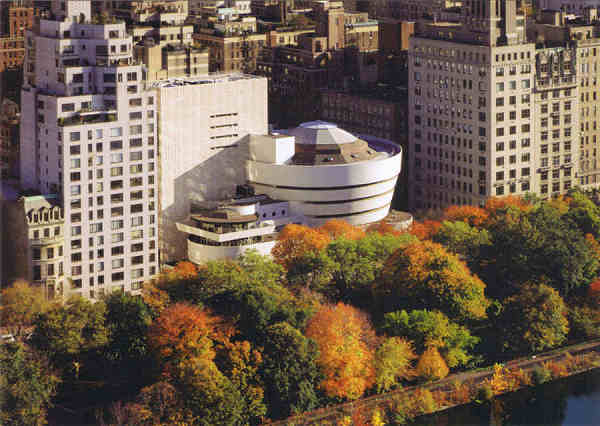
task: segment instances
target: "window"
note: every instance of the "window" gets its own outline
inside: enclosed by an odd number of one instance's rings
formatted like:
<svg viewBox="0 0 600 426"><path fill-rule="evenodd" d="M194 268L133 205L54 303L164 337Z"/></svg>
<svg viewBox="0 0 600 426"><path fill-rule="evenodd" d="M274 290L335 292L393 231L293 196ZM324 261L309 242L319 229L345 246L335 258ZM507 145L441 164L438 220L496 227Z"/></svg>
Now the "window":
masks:
<svg viewBox="0 0 600 426"><path fill-rule="evenodd" d="M71 112L75 110L75 104L73 103L64 103L66 104L62 104L62 112Z"/></svg>
<svg viewBox="0 0 600 426"><path fill-rule="evenodd" d="M496 90L499 91L504 91L504 84L503 82L499 82L497 83L496 84Z"/></svg>
<svg viewBox="0 0 600 426"><path fill-rule="evenodd" d="M119 150L123 148L123 146L122 141L118 140L120 141L111 141L110 144L110 149L113 150Z"/></svg>
<svg viewBox="0 0 600 426"><path fill-rule="evenodd" d="M131 251L134 252L143 251L143 243L136 243L131 245Z"/></svg>
<svg viewBox="0 0 600 426"><path fill-rule="evenodd" d="M116 154L111 154L111 163L121 163L123 160L123 154L121 153L114 153Z"/></svg>
<svg viewBox="0 0 600 426"><path fill-rule="evenodd" d="M121 167L112 167L110 170L110 176L113 177L122 176L123 174L123 168Z"/></svg>
<svg viewBox="0 0 600 426"><path fill-rule="evenodd" d="M142 151L137 151L133 152L130 152L130 161L138 161L142 160Z"/></svg>
<svg viewBox="0 0 600 426"><path fill-rule="evenodd" d="M93 233L102 232L103 227L102 225L104 224L100 223L96 223L94 224L90 224L90 232Z"/></svg>
<svg viewBox="0 0 600 426"><path fill-rule="evenodd" d="M110 137L118 137L122 136L122 128L120 127L116 127L118 128L111 128L110 131Z"/></svg>
<svg viewBox="0 0 600 426"><path fill-rule="evenodd" d="M526 80L522 80L521 83L522 89L529 89L530 87L530 80L528 79L524 79Z"/></svg>
<svg viewBox="0 0 600 426"><path fill-rule="evenodd" d="M138 256L133 256L131 259L131 264L134 265L138 265L143 264L144 260L143 254Z"/></svg>
<svg viewBox="0 0 600 426"><path fill-rule="evenodd" d="M500 97L496 98L496 105L497 107L501 107L504 106L504 99L503 97Z"/></svg>
<svg viewBox="0 0 600 426"><path fill-rule="evenodd" d="M143 210L143 204L133 204L135 205L131 205L130 209L131 213L141 213Z"/></svg>
<svg viewBox="0 0 600 426"><path fill-rule="evenodd" d="M143 167L142 164L138 164L136 165L131 165L130 168L130 174L133 174L140 173L143 171Z"/></svg>
<svg viewBox="0 0 600 426"><path fill-rule="evenodd" d="M124 267L124 259L122 258L112 259L111 264L113 269L120 268Z"/></svg>
<svg viewBox="0 0 600 426"><path fill-rule="evenodd" d="M117 273L112 273L112 280L113 282L122 281L124 280L124 272L115 272Z"/></svg>
<svg viewBox="0 0 600 426"><path fill-rule="evenodd" d="M70 132L70 140L71 142L76 141L80 141L80 132Z"/></svg>
<svg viewBox="0 0 600 426"><path fill-rule="evenodd" d="M133 125L131 126L130 127L130 135L137 135L142 133L142 126L140 125Z"/></svg>
<svg viewBox="0 0 600 426"><path fill-rule="evenodd" d="M524 177L529 176L530 174L530 168L526 167L528 168L522 168L521 171L521 176Z"/></svg>
<svg viewBox="0 0 600 426"><path fill-rule="evenodd" d="M111 248L111 254L114 256L124 254L124 246L117 246Z"/></svg>
<svg viewBox="0 0 600 426"><path fill-rule="evenodd" d="M504 164L504 157L497 157L496 160L496 166L503 166Z"/></svg>
<svg viewBox="0 0 600 426"><path fill-rule="evenodd" d="M143 229L137 229L131 231L131 238L134 239L138 239L143 238Z"/></svg>
<svg viewBox="0 0 600 426"><path fill-rule="evenodd" d="M503 180L504 178L504 171L500 171L496 172L496 180Z"/></svg>
<svg viewBox="0 0 600 426"><path fill-rule="evenodd" d="M111 223L111 229L114 230L122 229L123 227L123 220L112 220Z"/></svg>
<svg viewBox="0 0 600 426"><path fill-rule="evenodd" d="M504 193L504 187L503 185L501 186L496 187L496 195L503 195Z"/></svg>
<svg viewBox="0 0 600 426"><path fill-rule="evenodd" d="M496 136L500 137L503 136L504 136L504 128L497 128L496 131Z"/></svg>
<svg viewBox="0 0 600 426"><path fill-rule="evenodd" d="M143 225L143 216L137 216L139 217L135 217L131 218L131 226L134 227L140 226Z"/></svg>

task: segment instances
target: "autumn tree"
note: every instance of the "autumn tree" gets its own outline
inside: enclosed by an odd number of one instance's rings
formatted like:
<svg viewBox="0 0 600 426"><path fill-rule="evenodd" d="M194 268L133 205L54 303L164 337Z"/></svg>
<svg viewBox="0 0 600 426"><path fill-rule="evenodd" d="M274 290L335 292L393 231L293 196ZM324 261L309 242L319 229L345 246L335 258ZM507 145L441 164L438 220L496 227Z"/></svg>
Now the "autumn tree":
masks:
<svg viewBox="0 0 600 426"><path fill-rule="evenodd" d="M420 377L430 380L436 380L441 379L447 376L449 372L448 366L436 347L430 346L419 358L416 369L416 374Z"/></svg>
<svg viewBox="0 0 600 426"><path fill-rule="evenodd" d="M329 243L331 239L328 234L325 234L317 230L306 226L291 224L285 226L278 236L278 241L272 250L272 254L276 261L282 265L287 269L289 269L294 260L301 257L308 252L321 250Z"/></svg>
<svg viewBox="0 0 600 426"><path fill-rule="evenodd" d="M569 336L573 339L591 339L600 337L600 307L595 308L583 304L579 306L572 306L568 308Z"/></svg>
<svg viewBox="0 0 600 426"><path fill-rule="evenodd" d="M389 258L385 265L381 280L375 284L375 291L383 308L383 312L391 312L401 309L412 309L426 307L433 310L439 310L453 320L480 319L486 317L486 309L489 303L484 294L485 284L476 276L471 273L464 263L458 259L456 255L450 253L439 244L428 241L409 244L400 248Z"/></svg>
<svg viewBox="0 0 600 426"><path fill-rule="evenodd" d="M449 207L445 210L443 215L445 219L452 222L459 221L466 223L470 226L475 227L480 227L484 225L488 218L488 212L480 207L463 205L465 206L458 206L454 205Z"/></svg>
<svg viewBox="0 0 600 426"><path fill-rule="evenodd" d="M579 191L575 190L569 193L569 208L565 215L565 218L569 223L573 227L584 234L590 234L596 238L600 238L600 208L591 200Z"/></svg>
<svg viewBox="0 0 600 426"><path fill-rule="evenodd" d="M408 232L416 237L421 240L428 240L432 238L437 232L441 224L439 221L431 220L425 220L421 222L414 221L412 225L409 227Z"/></svg>
<svg viewBox="0 0 600 426"><path fill-rule="evenodd" d="M46 425L47 409L51 406L51 399L55 395L59 379L53 372L45 359L38 354L29 351L20 343L0 344L0 423L8 425Z"/></svg>
<svg viewBox="0 0 600 426"><path fill-rule="evenodd" d="M217 352L219 346L231 351L230 328L218 318L197 307L181 303L177 303L165 309L150 327L148 336L149 344L163 368L164 374L185 397L184 408L196 418L195 423L202 424L247 423L263 413L262 395L256 394L256 390L244 369L249 368L244 357L255 357L251 350L240 352L234 344L235 354L231 354L229 370L223 361L220 369L216 362ZM247 401L251 401L257 405L249 405ZM248 392L244 397L242 391ZM229 377L223 372L229 372Z"/></svg>
<svg viewBox="0 0 600 426"><path fill-rule="evenodd" d="M331 219L317 229L317 231L329 236L330 239L333 240L340 238L355 240L361 238L365 236L365 232L361 228L354 226L343 220L335 219Z"/></svg>
<svg viewBox="0 0 600 426"><path fill-rule="evenodd" d="M282 418L317 408L319 403L318 386L322 378L317 362L318 352L316 343L312 340L305 337L299 330L284 322L280 322L269 326L267 330L263 352L264 360L261 366L261 376L264 383L270 418Z"/></svg>
<svg viewBox="0 0 600 426"><path fill-rule="evenodd" d="M536 352L555 347L564 342L569 330L567 316L567 309L563 300L556 290L544 284L526 284L513 296L507 299L504 309L500 317L500 326L502 330L502 338L505 343L505 349L516 352Z"/></svg>
<svg viewBox="0 0 600 426"><path fill-rule="evenodd" d="M495 215L499 211L504 211L508 209L513 209L521 211L527 213L532 207L533 209L533 204L527 201L527 200L520 196L508 195L509 196L497 197L491 197L486 200L486 203L484 208L488 215Z"/></svg>
<svg viewBox="0 0 600 426"><path fill-rule="evenodd" d="M30 341L32 346L49 357L53 364L62 368L72 368L77 378L81 370L89 374L95 373L85 369L89 367L97 366L98 360L108 341L109 332L105 324L105 316L106 308L103 302L92 303L80 297L73 297L66 302L64 306L55 306L46 312L38 316L35 322L35 329Z"/></svg>
<svg viewBox="0 0 600 426"><path fill-rule="evenodd" d="M385 221L381 221L370 225L367 229L367 233L378 233L383 235L387 235L398 236L404 233L398 230L391 224Z"/></svg>
<svg viewBox="0 0 600 426"><path fill-rule="evenodd" d="M3 327L6 327L9 332L18 338L23 334L24 330L32 325L37 315L46 311L50 308L51 304L46 300L42 289L31 285L25 281L19 280L14 283L9 287L3 289L1 293L0 316L0 321Z"/></svg>
<svg viewBox="0 0 600 426"><path fill-rule="evenodd" d="M416 310L408 312L403 310L386 314L381 328L387 335L403 337L414 342L416 351L422 353L429 347L437 347L441 354L450 368L467 365L472 358L470 352L480 339L472 335L467 328L451 321L442 313L438 311Z"/></svg>
<svg viewBox="0 0 600 426"><path fill-rule="evenodd" d="M588 299L591 304L595 304L596 306L600 307L600 279L597 279L591 283L590 284L588 288L587 293Z"/></svg>
<svg viewBox="0 0 600 426"><path fill-rule="evenodd" d="M375 381L375 371L373 365L374 354L375 334L366 316L357 309L339 302L337 305L324 305L309 321L306 331L306 336L312 339L317 343L319 350L318 363L325 377L320 385L327 396L351 399L358 399Z"/></svg>
<svg viewBox="0 0 600 426"><path fill-rule="evenodd" d="M375 357L376 380L375 378L376 387L378 392L386 392L393 388L399 381L408 379L412 377L414 373L411 363L417 357L410 342L404 339L397 337L393 337L384 339L377 349Z"/></svg>
<svg viewBox="0 0 600 426"><path fill-rule="evenodd" d="M198 272L198 268L192 262L186 261L179 261L174 268L174 272L184 278L191 278L196 276Z"/></svg>

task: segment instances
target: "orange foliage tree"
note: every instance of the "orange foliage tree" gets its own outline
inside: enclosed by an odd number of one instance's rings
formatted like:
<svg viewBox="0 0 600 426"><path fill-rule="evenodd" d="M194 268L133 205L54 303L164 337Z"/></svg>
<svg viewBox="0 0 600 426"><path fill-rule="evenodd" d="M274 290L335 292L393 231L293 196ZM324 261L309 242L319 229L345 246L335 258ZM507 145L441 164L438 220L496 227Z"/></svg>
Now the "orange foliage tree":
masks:
<svg viewBox="0 0 600 426"><path fill-rule="evenodd" d="M316 229L322 233L328 235L333 240L339 238L344 238L352 240L356 240L361 238L365 236L365 232L360 228L352 225L345 221L337 219L333 219L328 221L320 227Z"/></svg>
<svg viewBox="0 0 600 426"><path fill-rule="evenodd" d="M454 205L447 208L444 213L444 218L451 221L462 221L468 223L469 225L478 227L483 225L486 221L488 217L488 212L481 208L472 206L458 206Z"/></svg>
<svg viewBox="0 0 600 426"><path fill-rule="evenodd" d="M179 261L174 268L174 272L184 278L189 278L197 276L198 272L198 268L192 262L186 261Z"/></svg>
<svg viewBox="0 0 600 426"><path fill-rule="evenodd" d="M439 244L428 241L420 241L400 248L388 259L384 267L382 278L375 285L375 292L383 306L384 312L391 312L401 309L420 309L423 305L423 300L427 302L428 309L438 309L452 319L484 319L489 302L484 294L485 284L475 275L471 273L466 264Z"/></svg>
<svg viewBox="0 0 600 426"><path fill-rule="evenodd" d="M216 327L220 320L216 317L209 315L206 311L191 305L183 303L177 303L164 309L161 314L151 325L148 334L148 343L153 350L164 367L164 372L169 374L182 363L186 361L201 359L211 361L215 358L214 340L223 341L223 336L218 332Z"/></svg>
<svg viewBox="0 0 600 426"><path fill-rule="evenodd" d="M485 206L485 210L490 214L494 214L497 210L506 208L513 207L524 212L526 212L532 209L533 205L525 200L519 196L510 195L503 197L491 197L487 199Z"/></svg>
<svg viewBox="0 0 600 426"><path fill-rule="evenodd" d="M587 243L590 247L596 256L600 258L600 243L596 240L592 234L588 233L586 234L585 235L585 239Z"/></svg>
<svg viewBox="0 0 600 426"><path fill-rule="evenodd" d="M449 369L446 363L436 347L430 345L420 357L416 369L416 374L421 377L431 380L435 380L443 378L447 376L449 372Z"/></svg>
<svg viewBox="0 0 600 426"><path fill-rule="evenodd" d="M277 243L272 250L272 254L276 261L282 265L288 270L295 260L312 251L317 251L322 249L332 240L328 235L306 226L291 224L285 226L279 235Z"/></svg>
<svg viewBox="0 0 600 426"><path fill-rule="evenodd" d="M398 236L402 234L402 232L398 230L392 225L389 222L381 221L370 225L367 229L367 233L375 232L384 235L388 234L389 235Z"/></svg>
<svg viewBox="0 0 600 426"><path fill-rule="evenodd" d="M429 240L436 234L438 230L441 226L441 222L433 220L427 220L420 222L414 221L410 227L408 232L421 240Z"/></svg>
<svg viewBox="0 0 600 426"><path fill-rule="evenodd" d="M376 338L375 333L366 315L354 307L341 303L335 305L325 305L312 317L307 326L306 335L317 343L319 350L318 362L325 377L321 384L322 389L328 396L352 399L358 399L375 381L375 370L373 364Z"/></svg>

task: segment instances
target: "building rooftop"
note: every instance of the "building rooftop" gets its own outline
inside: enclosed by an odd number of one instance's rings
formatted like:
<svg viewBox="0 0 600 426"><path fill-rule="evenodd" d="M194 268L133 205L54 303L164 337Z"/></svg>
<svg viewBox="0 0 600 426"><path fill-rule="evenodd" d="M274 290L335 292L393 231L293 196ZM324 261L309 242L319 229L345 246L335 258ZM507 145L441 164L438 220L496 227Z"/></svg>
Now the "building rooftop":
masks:
<svg viewBox="0 0 600 426"><path fill-rule="evenodd" d="M263 79L264 77L240 73L225 73L223 74L211 74L198 77L178 78L174 78L156 81L150 84L150 87L161 88L179 87L182 86L208 84L216 84L224 82L230 82L240 80Z"/></svg>
<svg viewBox="0 0 600 426"><path fill-rule="evenodd" d="M315 145L339 145L356 142L358 138L352 134L342 129L338 128L336 124L323 121L313 121L300 124L298 127L284 130L281 132L293 136L294 135L296 144Z"/></svg>

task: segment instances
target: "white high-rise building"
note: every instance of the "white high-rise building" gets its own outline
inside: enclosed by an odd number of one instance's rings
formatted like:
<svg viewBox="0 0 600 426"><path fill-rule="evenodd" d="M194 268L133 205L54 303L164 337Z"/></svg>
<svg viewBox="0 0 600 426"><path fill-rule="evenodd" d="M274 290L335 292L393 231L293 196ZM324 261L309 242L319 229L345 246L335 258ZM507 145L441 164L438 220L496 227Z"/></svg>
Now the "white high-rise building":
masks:
<svg viewBox="0 0 600 426"><path fill-rule="evenodd" d="M135 290L146 280L158 272L157 215L158 180L156 176L157 133L155 92L145 90L145 70L132 59L132 37L127 34L125 23L92 16L90 0L52 0L52 19L43 19L26 35L26 58L22 99L21 154L21 183L24 189L33 189L45 194L57 194L64 210L64 243L62 248L64 277L62 288L63 297L75 293L91 298L114 289Z"/></svg>

